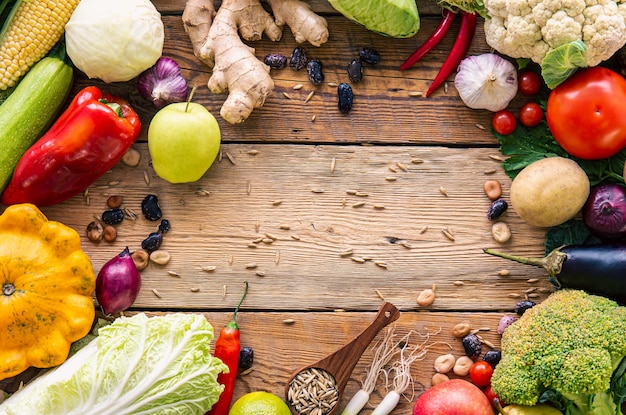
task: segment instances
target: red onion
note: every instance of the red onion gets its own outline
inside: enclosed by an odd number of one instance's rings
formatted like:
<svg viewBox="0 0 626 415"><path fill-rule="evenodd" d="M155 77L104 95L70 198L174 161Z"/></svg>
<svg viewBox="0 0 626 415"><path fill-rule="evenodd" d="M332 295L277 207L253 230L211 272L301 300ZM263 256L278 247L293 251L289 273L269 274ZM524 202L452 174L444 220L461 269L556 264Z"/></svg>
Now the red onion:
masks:
<svg viewBox="0 0 626 415"><path fill-rule="evenodd" d="M173 59L166 57L162 57L150 68L139 75L137 85L140 95L146 99L152 101L157 108L161 108L171 103L178 102L183 102L187 100L187 82L183 77L179 66Z"/></svg>
<svg viewBox="0 0 626 415"><path fill-rule="evenodd" d="M626 188L622 185L610 183L605 183L592 187L590 194L582 210L583 220L593 234L602 239L616 239L626 236Z"/></svg>
<svg viewBox="0 0 626 415"><path fill-rule="evenodd" d="M127 246L120 254L112 258L102 267L97 276L96 281L96 298L106 314L114 314L125 310L131 306L135 300L139 292L141 285L141 276L135 265Z"/></svg>

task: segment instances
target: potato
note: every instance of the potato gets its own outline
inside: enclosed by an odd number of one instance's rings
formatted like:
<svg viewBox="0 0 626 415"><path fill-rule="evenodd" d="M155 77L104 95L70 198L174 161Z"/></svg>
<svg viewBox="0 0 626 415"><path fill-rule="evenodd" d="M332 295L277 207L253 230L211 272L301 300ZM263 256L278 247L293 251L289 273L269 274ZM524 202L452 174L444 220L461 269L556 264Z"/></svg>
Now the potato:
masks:
<svg viewBox="0 0 626 415"><path fill-rule="evenodd" d="M589 179L584 171L575 161L561 157L550 157L533 162L521 171L513 180L510 191L511 204L518 215L528 224L539 227L549 227L561 224L572 218L580 211L589 195L590 189Z"/></svg>

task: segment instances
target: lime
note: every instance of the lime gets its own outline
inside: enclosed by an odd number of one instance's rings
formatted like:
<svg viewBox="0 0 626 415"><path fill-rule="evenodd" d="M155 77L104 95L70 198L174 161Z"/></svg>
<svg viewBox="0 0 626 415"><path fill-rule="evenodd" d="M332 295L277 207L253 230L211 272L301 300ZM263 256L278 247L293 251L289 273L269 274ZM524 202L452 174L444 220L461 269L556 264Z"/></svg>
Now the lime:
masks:
<svg viewBox="0 0 626 415"><path fill-rule="evenodd" d="M274 394L263 391L254 391L246 394L240 397L232 406L229 412L229 415L291 415L290 409L284 401Z"/></svg>

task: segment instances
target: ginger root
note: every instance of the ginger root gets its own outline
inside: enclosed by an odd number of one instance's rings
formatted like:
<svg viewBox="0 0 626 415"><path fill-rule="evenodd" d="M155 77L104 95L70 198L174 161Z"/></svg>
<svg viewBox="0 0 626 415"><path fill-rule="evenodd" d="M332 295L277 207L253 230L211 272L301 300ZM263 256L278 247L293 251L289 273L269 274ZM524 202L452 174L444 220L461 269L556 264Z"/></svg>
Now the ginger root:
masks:
<svg viewBox="0 0 626 415"><path fill-rule="evenodd" d="M212 1L206 0L187 0L183 14L183 23L192 43L194 54L213 70L207 86L214 93L230 92L219 113L223 119L232 124L240 123L249 117L253 109L261 107L274 88L274 83L270 75L270 68L254 55L255 50L243 43L242 38L249 41L258 40L265 34L271 41L279 41L282 36L282 25L287 24L291 29L298 44L307 41L317 47L328 40L328 31L325 19L312 12L307 4L299 0L268 0L273 16L265 10L259 0L223 0L216 14Z"/></svg>

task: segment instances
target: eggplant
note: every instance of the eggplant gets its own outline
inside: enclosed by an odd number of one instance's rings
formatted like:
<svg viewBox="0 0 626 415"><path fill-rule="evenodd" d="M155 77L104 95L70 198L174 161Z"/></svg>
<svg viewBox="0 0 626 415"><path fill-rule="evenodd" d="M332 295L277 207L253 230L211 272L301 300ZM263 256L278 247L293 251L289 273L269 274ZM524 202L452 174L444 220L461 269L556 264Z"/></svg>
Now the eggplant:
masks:
<svg viewBox="0 0 626 415"><path fill-rule="evenodd" d="M626 305L626 243L617 242L592 245L565 245L554 250L543 258L529 258L512 255L484 248L485 253L525 264L543 267L550 276L550 281L558 288L580 289L592 294L599 295L612 299L621 305Z"/></svg>

